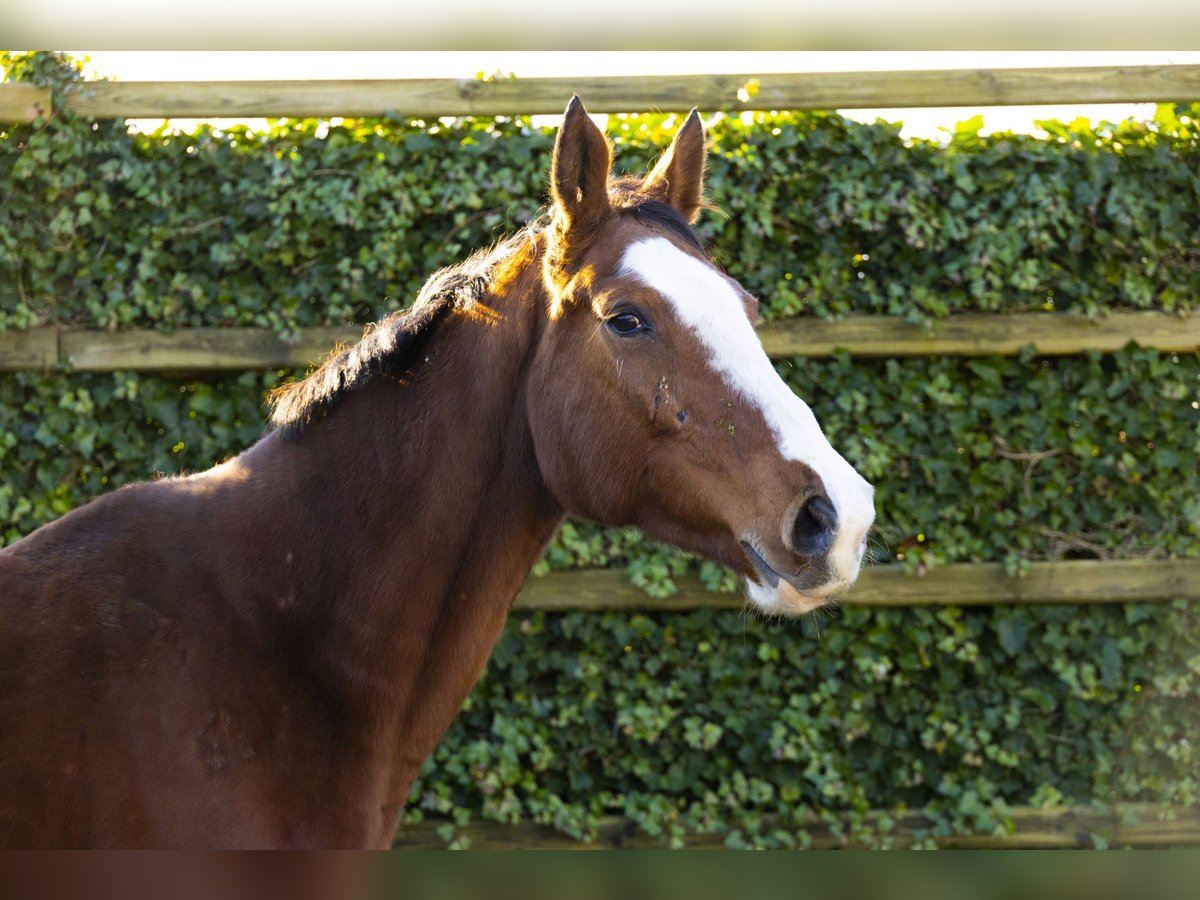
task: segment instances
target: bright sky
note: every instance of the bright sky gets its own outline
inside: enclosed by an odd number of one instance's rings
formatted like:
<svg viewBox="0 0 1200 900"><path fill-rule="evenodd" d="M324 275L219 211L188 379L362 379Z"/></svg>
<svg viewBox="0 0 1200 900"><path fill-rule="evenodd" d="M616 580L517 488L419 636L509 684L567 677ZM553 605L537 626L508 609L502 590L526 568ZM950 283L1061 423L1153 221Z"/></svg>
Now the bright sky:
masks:
<svg viewBox="0 0 1200 900"><path fill-rule="evenodd" d="M69 51L77 57L91 57L87 73L124 80L215 80L472 77L479 72L513 74L526 77L604 75L797 72L1112 65L1200 64L1200 51L670 51L341 51L80 51ZM1035 131L1034 120L1050 118L1070 121L1083 115L1093 121L1151 117L1153 104L1107 104L1076 106L854 110L844 111L853 118L873 122L877 117L905 122L904 137L937 137L957 122L983 112L986 131Z"/></svg>

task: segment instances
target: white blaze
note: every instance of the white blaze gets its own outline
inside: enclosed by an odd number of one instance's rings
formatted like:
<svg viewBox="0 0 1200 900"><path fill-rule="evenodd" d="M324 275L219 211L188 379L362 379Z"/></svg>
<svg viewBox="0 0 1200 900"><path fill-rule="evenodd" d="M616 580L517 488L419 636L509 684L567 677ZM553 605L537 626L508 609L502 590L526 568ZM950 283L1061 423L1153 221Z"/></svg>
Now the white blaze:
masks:
<svg viewBox="0 0 1200 900"><path fill-rule="evenodd" d="M636 278L670 301L678 318L695 332L708 351L710 363L735 393L760 410L784 458L804 462L820 476L838 516L838 529L828 560L836 581L850 581L856 576L862 553L861 543L874 518L873 489L828 442L810 408L788 388L772 366L743 310L742 302L732 283L710 265L683 252L664 237L644 239L628 247L622 258L621 273Z"/></svg>

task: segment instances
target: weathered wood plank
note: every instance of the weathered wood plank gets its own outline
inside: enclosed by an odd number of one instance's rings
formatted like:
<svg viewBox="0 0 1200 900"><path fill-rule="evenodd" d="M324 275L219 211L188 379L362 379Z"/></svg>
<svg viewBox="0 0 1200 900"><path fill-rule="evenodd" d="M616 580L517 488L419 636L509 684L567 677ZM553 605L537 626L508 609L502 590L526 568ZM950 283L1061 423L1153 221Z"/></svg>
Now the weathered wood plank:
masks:
<svg viewBox="0 0 1200 900"><path fill-rule="evenodd" d="M1028 345L1041 355L1066 355L1088 350L1115 351L1132 341L1146 348L1184 352L1200 350L1200 316L1186 316L1150 311L1112 313L1095 321L1077 315L1045 313L995 314L962 314L939 320L926 327L887 316L857 316L837 321L800 318L763 324L758 330L768 353L775 356L824 357L839 349L860 357L1013 355ZM335 343L353 341L362 335L360 325L303 329L294 343L282 341L269 329L242 327L181 329L167 334L143 329L115 332L79 330L62 332L62 357L79 370L227 370L304 366L325 357ZM31 330L14 339L14 348L23 342L49 346L44 330ZM0 371L26 368L19 356L0 357ZM31 366L44 365L37 356Z"/></svg>
<svg viewBox="0 0 1200 900"><path fill-rule="evenodd" d="M935 838L938 846L965 848L1092 848L1092 834L1100 835L1114 846L1155 847L1200 845L1200 807L1176 807L1165 810L1155 803L1118 804L1109 812L1090 807L1015 808L1012 813L1016 830L1010 834L962 834ZM468 839L473 849L631 849L661 847L663 842L640 832L632 823L614 816L601 820L595 841L580 843L545 826L531 824L509 825L491 822L475 822L457 829L457 834ZM442 849L446 844L436 831L443 822L429 821L399 829L392 847L399 849ZM930 827L928 821L918 812L891 815L896 824L890 833L893 846L909 846ZM840 839L826 824L816 821L807 827L814 848L825 849L856 846ZM683 841L688 849L723 849L722 835L693 835ZM878 811L868 815L868 821L876 821L883 813Z"/></svg>
<svg viewBox="0 0 1200 900"><path fill-rule="evenodd" d="M631 583L623 571L616 569L584 569L549 573L528 579L515 601L514 610L537 609L552 611L587 610L627 610L644 609L662 611L680 611L707 607L725 609L740 609L746 603L740 593L721 593L707 590L699 580L691 576L675 579L677 592L667 597L653 598Z"/></svg>
<svg viewBox="0 0 1200 900"><path fill-rule="evenodd" d="M362 336L362 326L303 329L295 343L282 341L273 330L261 328L188 328L169 333L140 330L110 332L100 331L64 331L61 336L62 359L78 370L99 371L127 370L178 371L230 370L281 367L305 367L324 359L338 343L355 341Z"/></svg>
<svg viewBox="0 0 1200 900"><path fill-rule="evenodd" d="M58 331L52 329L37 329L28 331L0 330L0 371L38 370L51 368L57 364L59 357Z"/></svg>
<svg viewBox="0 0 1200 900"><path fill-rule="evenodd" d="M0 83L0 122L30 123L39 117L48 116L52 106L52 97L50 89L27 84L11 83Z"/></svg>
<svg viewBox="0 0 1200 900"><path fill-rule="evenodd" d="M1136 560L1072 560L1034 563L1023 577L1009 577L1001 564L967 563L942 566L920 575L907 573L897 566L881 566L863 569L855 588L838 602L846 606L992 605L1138 602L1177 599L1200 600L1200 559ZM677 594L657 599L631 584L623 571L614 569L556 572L528 579L513 608L555 611L578 610L634 610L677 611L701 608L740 609L746 604L740 593L711 592L693 575L676 579Z"/></svg>
<svg viewBox="0 0 1200 900"><path fill-rule="evenodd" d="M850 605L893 606L941 604L966 605L1017 604L1119 603L1179 599L1200 600L1200 559L1127 559L1123 560L1068 560L1032 563L1027 573L1018 577L1006 575L1002 563L960 563L935 568L922 575L908 574L898 567L881 566L864 570L855 589L840 602Z"/></svg>
<svg viewBox="0 0 1200 900"><path fill-rule="evenodd" d="M367 116L390 113L423 118L452 115L560 114L571 95L577 92L593 112L632 112L648 110L765 110L1127 102L1200 99L1200 65L1169 66L1087 67L870 72L530 78L485 81L461 79L199 82L90 82L71 87L62 100L71 111L92 117ZM748 84L756 87L743 101L738 95Z"/></svg>
<svg viewBox="0 0 1200 900"><path fill-rule="evenodd" d="M1012 355L1031 345L1039 355L1071 355L1085 350L1116 351L1132 341L1144 347L1168 351L1191 351L1200 349L1200 316L1183 316L1153 311L1114 312L1094 319L1072 314L1040 313L987 314L966 312L931 322L928 326L906 322L891 316L855 316L840 320L797 318L762 324L760 334L768 354L779 356L826 356L836 349L844 349L855 356L878 357L938 355L971 356Z"/></svg>

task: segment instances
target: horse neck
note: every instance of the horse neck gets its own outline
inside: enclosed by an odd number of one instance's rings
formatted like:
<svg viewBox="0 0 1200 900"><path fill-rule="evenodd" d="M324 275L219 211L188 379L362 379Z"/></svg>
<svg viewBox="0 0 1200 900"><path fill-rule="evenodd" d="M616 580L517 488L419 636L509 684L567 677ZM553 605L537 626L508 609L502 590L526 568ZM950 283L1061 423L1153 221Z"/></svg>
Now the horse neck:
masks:
<svg viewBox="0 0 1200 900"><path fill-rule="evenodd" d="M526 413L527 366L545 315L545 295L534 259L502 295L484 299L498 317L453 314L440 325L407 383L379 376L346 397L306 433L291 441L273 433L244 457L261 489L273 498L271 517L287 526L278 539L288 566L262 575L265 590L294 597L288 634L301 636L299 652L335 684L328 689L390 731L394 758L388 765L409 781L444 731L479 674L504 624L513 598L564 515L541 481Z"/></svg>

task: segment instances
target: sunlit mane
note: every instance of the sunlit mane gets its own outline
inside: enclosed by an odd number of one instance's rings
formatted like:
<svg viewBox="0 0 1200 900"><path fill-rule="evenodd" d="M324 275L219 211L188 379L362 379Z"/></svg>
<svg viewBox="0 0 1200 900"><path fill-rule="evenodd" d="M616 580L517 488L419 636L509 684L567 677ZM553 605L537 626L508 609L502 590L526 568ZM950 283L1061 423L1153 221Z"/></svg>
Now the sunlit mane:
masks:
<svg viewBox="0 0 1200 900"><path fill-rule="evenodd" d="M338 352L302 380L278 388L272 395L271 426L282 429L287 438L298 437L321 418L345 395L360 388L378 374L400 377L410 370L431 337L448 314L470 310L488 291L496 266L516 253L542 225L534 223L490 249L477 252L461 263L440 270L428 279L411 308L388 316L367 328L360 342Z"/></svg>

